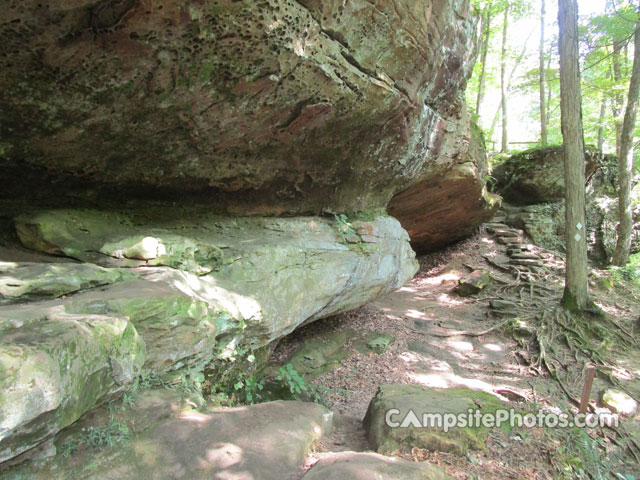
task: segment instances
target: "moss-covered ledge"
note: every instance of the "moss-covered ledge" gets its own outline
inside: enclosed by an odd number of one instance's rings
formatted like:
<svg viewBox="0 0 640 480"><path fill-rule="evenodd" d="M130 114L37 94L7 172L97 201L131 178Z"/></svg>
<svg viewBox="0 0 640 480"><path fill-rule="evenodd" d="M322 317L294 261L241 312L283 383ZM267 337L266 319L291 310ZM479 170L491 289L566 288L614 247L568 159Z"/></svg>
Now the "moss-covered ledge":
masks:
<svg viewBox="0 0 640 480"><path fill-rule="evenodd" d="M11 412L37 398L41 408L28 407L29 416L3 416L12 419L0 425L0 462L31 448L74 421L100 401L132 383L141 370L161 375L179 370L220 372L210 382L231 381L224 369L224 359L241 351L258 356L266 347L303 324L358 307L405 284L418 268L407 234L393 217L379 215L279 218L231 218L212 215L202 210L165 208L161 210L111 211L81 210L48 210L19 216L15 220L16 232L25 246L41 252L71 257L84 263L74 265L105 277L109 282L61 282L79 286L52 300L48 291L25 289L23 298L15 292L14 303L0 307L0 329L2 333L0 384L13 395L0 397L0 411ZM30 267L17 264L0 274L0 285L14 284L1 278ZM47 373L54 370L64 372L67 367L76 373L72 377ZM40 377L50 378L47 388L40 388ZM121 335L111 330L122 323ZM72 276L75 267L69 266L65 272ZM101 332L110 325L108 339ZM31 362L38 368L21 368ZM54 264L43 269L48 272L56 268Z"/></svg>

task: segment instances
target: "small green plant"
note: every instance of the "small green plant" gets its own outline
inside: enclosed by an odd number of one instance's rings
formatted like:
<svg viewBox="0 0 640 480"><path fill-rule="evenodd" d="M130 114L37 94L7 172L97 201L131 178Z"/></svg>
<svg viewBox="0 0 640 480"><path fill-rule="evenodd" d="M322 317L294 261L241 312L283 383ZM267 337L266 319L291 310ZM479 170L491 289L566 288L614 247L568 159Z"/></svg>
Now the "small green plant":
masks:
<svg viewBox="0 0 640 480"><path fill-rule="evenodd" d="M130 431L127 425L123 422L119 422L112 419L110 423L105 427L96 427L92 426L87 428L85 439L83 443L92 448L98 448L107 446L111 447L117 444L129 442Z"/></svg>
<svg viewBox="0 0 640 480"><path fill-rule="evenodd" d="M326 396L330 389L320 385L319 386L308 384L302 376L296 371L290 363L288 363L279 368L278 375L274 378L287 389L294 399L301 400L310 401L324 405L329 406Z"/></svg>
<svg viewBox="0 0 640 480"><path fill-rule="evenodd" d="M235 362L238 358L242 358L248 353L249 349L246 347L235 347L230 353L228 357L226 358L228 361ZM252 361L251 359L250 362Z"/></svg>
<svg viewBox="0 0 640 480"><path fill-rule="evenodd" d="M183 400L190 395L195 394L200 394L202 391L202 387L205 381L205 376L202 371L194 370L180 373L178 386Z"/></svg>
<svg viewBox="0 0 640 480"><path fill-rule="evenodd" d="M360 243L360 238L354 229L352 224L348 220L346 214L334 214L334 217L338 225L338 232L342 239L346 243Z"/></svg>
<svg viewBox="0 0 640 480"><path fill-rule="evenodd" d="M154 371L148 372L142 371L134 383L132 390L134 392L145 390L149 389L155 386L164 385L164 383L160 376Z"/></svg>
<svg viewBox="0 0 640 480"><path fill-rule="evenodd" d="M249 376L249 377L242 379L235 383L233 387L235 391L234 395L240 403L251 404L257 403L263 398L261 393L264 388L264 381L261 379L257 380L255 376Z"/></svg>
<svg viewBox="0 0 640 480"><path fill-rule="evenodd" d="M123 394L122 401L123 405L127 407L131 407L135 406L135 399L133 395L130 393L126 392Z"/></svg>
<svg viewBox="0 0 640 480"><path fill-rule="evenodd" d="M75 452L79 447L82 443L79 441L65 441L59 446L58 453L60 454L65 458L67 458Z"/></svg>
<svg viewBox="0 0 640 480"><path fill-rule="evenodd" d="M611 266L607 269L614 282L628 287L633 295L637 297L640 296L640 254L635 254L630 256L630 262L623 267Z"/></svg>
<svg viewBox="0 0 640 480"><path fill-rule="evenodd" d="M293 367L289 362L279 369L279 373L276 377L276 379L289 389L290 393L296 398L300 398L302 392L306 392L308 389L306 382Z"/></svg>
<svg viewBox="0 0 640 480"><path fill-rule="evenodd" d="M599 439L595 439L590 436L585 429L577 428L573 428L567 435L564 445L561 452L561 461L560 472L561 478L591 478L595 480L605 480L608 476L608 470L603 463L598 450L600 446Z"/></svg>

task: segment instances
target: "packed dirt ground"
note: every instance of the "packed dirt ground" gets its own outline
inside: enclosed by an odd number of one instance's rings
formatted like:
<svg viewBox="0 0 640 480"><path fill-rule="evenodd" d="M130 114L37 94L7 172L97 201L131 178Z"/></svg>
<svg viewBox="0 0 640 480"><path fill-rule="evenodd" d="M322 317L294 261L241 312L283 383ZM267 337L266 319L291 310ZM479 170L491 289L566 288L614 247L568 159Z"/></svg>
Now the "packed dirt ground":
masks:
<svg viewBox="0 0 640 480"><path fill-rule="evenodd" d="M591 396L590 412L598 412L601 391L611 387L622 389L638 401L640 397L640 356L636 340L640 310L633 288L607 271L592 270L590 284L594 301L601 311L578 318L568 317L558 309L562 293L564 260L560 254L530 245L520 232L505 233L501 224L485 224L475 236L440 252L420 257L420 272L405 287L355 311L309 325L284 339L275 350L272 361L283 363L308 340L327 338L340 331L387 333L394 339L383 354L355 353L341 360L338 366L310 381L322 395L325 403L337 414L336 429L317 451L367 450L367 443L360 423L380 383L409 383L441 388L462 386L495 394L511 407L524 412L548 411L576 413L584 382L584 370L589 361L598 366ZM640 473L640 426L637 420L622 417L619 428L534 428L492 429L484 450L470 452L466 457L417 449L397 452L401 456L418 461L427 460L441 465L449 475L459 479L512 478L516 479L601 478L633 479ZM490 283L474 295L462 296L456 291L460 280L479 270L489 273ZM513 261L514 240L503 238L513 234L519 236L518 248L529 262Z"/></svg>

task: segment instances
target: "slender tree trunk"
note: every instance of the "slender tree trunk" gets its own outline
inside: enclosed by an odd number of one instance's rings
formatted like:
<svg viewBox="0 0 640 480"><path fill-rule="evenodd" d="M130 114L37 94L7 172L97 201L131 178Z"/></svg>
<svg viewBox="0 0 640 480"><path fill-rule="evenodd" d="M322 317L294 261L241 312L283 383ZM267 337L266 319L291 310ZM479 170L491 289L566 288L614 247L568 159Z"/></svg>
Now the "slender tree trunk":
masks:
<svg viewBox="0 0 640 480"><path fill-rule="evenodd" d="M504 12L504 19L502 35L501 66L500 64L501 80L501 100L502 122L501 152L505 152L508 148L507 125L508 127L507 114L507 96L506 73L506 63L507 41L508 22L509 4L507 3Z"/></svg>
<svg viewBox="0 0 640 480"><path fill-rule="evenodd" d="M540 104L541 144L542 147L546 147L548 142L547 135L547 131L546 108L545 103L546 99L545 92L545 73L544 50L544 41L545 43L544 34L545 12L545 0L541 0L540 38L539 51L539 86Z"/></svg>
<svg viewBox="0 0 640 480"><path fill-rule="evenodd" d="M623 95L618 92L612 96L612 111L614 118L616 154L620 159L620 149L622 130L622 119ZM612 67L614 80L616 84L620 84L622 77L622 69L621 58L622 44L618 43L614 45L612 60Z"/></svg>
<svg viewBox="0 0 640 480"><path fill-rule="evenodd" d="M633 168L633 132L636 120L638 107L638 98L640 91L640 14L634 34L634 54L632 70L620 141L620 150L618 176L619 184L618 198L619 204L619 221L617 242L612 261L615 265L622 266L626 265L629 261L633 223L630 197ZM640 13L640 3L638 8Z"/></svg>
<svg viewBox="0 0 640 480"><path fill-rule="evenodd" d="M547 94L547 99L545 107L546 107L546 111L545 118L548 119L550 118L551 101L552 97L552 93L551 89L548 89ZM551 65L551 59L547 59L547 70L549 70Z"/></svg>
<svg viewBox="0 0 640 480"><path fill-rule="evenodd" d="M566 242L567 250L565 287L562 303L568 310L583 310L591 306L589 298L588 286L585 209L585 166L581 108L581 95L578 57L577 0L558 0L558 12L560 64L561 108L561 121L564 150L565 180Z"/></svg>
<svg viewBox="0 0 640 480"><path fill-rule="evenodd" d="M481 66L481 70L478 85L478 89L476 103L476 115L479 116L482 102L484 98L484 87L486 71L486 61L489 45L491 18L491 2L485 8L482 18L482 31Z"/></svg>
<svg viewBox="0 0 640 480"><path fill-rule="evenodd" d="M512 67L506 84L506 89L508 93L511 88L515 74L525 55L527 50L527 45L530 38L533 33L533 29L529 34L526 41L524 43L521 50ZM494 115L491 126L490 131L492 138L502 109L502 98Z"/></svg>
<svg viewBox="0 0 640 480"><path fill-rule="evenodd" d="M604 126L606 111L607 99L607 95L603 93L602 97L600 110L598 122L597 147L600 152L604 151L603 150L604 142Z"/></svg>

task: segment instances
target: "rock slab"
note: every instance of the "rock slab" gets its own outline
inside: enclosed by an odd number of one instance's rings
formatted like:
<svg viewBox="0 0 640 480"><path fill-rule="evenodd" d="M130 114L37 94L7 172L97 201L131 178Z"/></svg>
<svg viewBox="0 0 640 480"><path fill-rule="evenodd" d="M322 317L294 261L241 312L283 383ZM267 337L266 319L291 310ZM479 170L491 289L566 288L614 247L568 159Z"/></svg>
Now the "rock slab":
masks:
<svg viewBox="0 0 640 480"><path fill-rule="evenodd" d="M214 362L223 363L241 351L256 353L305 323L360 306L404 284L418 268L407 234L391 216L351 222L359 243L346 243L340 234L338 221L318 217L233 219L203 213L162 210L159 215L85 210L51 210L18 217L15 226L23 243L33 249L95 263L34 265L14 263L0 277L0 284L13 288L12 304L0 306L0 353L2 361L0 404L0 462L24 452L76 420L99 401L131 384L141 372L160 374L180 369L200 370ZM18 276L28 285L38 285L38 271L47 279L48 288L16 288ZM52 294L66 293L65 298L49 299Z"/></svg>
<svg viewBox="0 0 640 480"><path fill-rule="evenodd" d="M97 449L79 449L67 459L57 456L51 462L43 464L20 465L7 473L16 479L97 480L120 480L209 479L213 478L232 479L273 480L298 476L302 465L310 449L332 428L332 413L320 405L293 401L278 401L242 407L216 409L206 413L183 411L155 421L146 431L131 438L128 443ZM162 408L161 402L155 407Z"/></svg>
<svg viewBox="0 0 640 480"><path fill-rule="evenodd" d="M415 462L393 457L389 457L374 453L348 452L324 454L320 459L303 478L307 480L368 480L372 479L381 480L451 480L452 478L444 473L441 469L427 462Z"/></svg>
<svg viewBox="0 0 640 480"><path fill-rule="evenodd" d="M456 427L445 431L442 425L425 426L424 415L465 414L481 409L482 413L493 413L503 404L500 400L489 394L464 388L439 389L414 385L391 384L380 386L370 405L363 421L371 448L379 453L388 455L398 451L409 451L414 447L435 451L447 452L463 455L470 449L481 449L488 432L482 425L462 428Z"/></svg>

